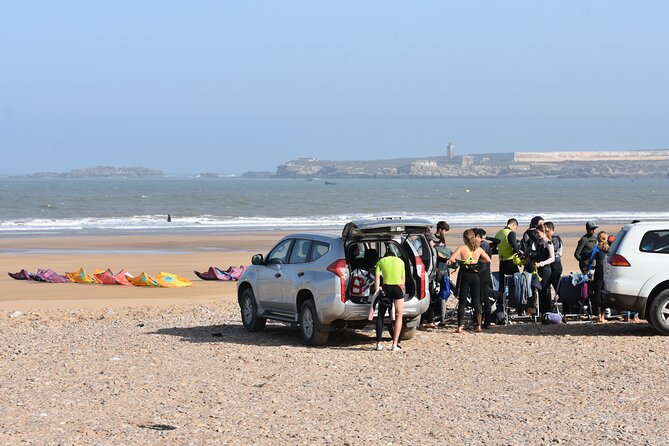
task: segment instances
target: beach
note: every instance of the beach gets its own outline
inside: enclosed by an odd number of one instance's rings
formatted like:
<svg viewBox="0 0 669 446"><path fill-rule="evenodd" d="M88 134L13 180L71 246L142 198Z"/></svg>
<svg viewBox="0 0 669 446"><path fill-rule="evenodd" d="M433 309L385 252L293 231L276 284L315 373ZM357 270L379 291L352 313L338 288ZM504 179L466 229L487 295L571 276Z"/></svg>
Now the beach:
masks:
<svg viewBox="0 0 669 446"><path fill-rule="evenodd" d="M241 324L235 282L208 282L197 279L192 269L246 265L254 253L266 253L284 233L267 231L241 233L82 237L20 237L0 239L0 362L0 444L501 444L661 444L667 440L659 428L669 420L669 406L664 397L669 339L660 336L646 323L611 322L603 325L577 322L553 326L520 323L480 333L454 334L454 327L419 332L398 352L373 352L373 329L334 332L325 348L304 347L295 328L271 321L261 333L247 333ZM176 273L193 281L193 287L169 289L14 281L6 273L47 267L62 273L82 268L90 273L97 269ZM564 273L578 269L571 254L584 228L578 226L561 226L556 229L564 240ZM457 246L463 228L453 227L447 239L448 246ZM615 233L620 225L599 228ZM490 237L500 228L486 228Z"/></svg>

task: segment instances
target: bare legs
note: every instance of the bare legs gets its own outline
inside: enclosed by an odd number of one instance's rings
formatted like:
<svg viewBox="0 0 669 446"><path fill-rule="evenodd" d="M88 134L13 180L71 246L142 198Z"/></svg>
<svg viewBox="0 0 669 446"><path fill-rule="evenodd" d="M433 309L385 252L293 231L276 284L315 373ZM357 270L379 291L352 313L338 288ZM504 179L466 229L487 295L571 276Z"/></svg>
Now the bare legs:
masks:
<svg viewBox="0 0 669 446"><path fill-rule="evenodd" d="M394 328L393 345L397 346L399 342L399 338L401 334L404 303L404 299L395 299L393 303L394 304L395 314Z"/></svg>

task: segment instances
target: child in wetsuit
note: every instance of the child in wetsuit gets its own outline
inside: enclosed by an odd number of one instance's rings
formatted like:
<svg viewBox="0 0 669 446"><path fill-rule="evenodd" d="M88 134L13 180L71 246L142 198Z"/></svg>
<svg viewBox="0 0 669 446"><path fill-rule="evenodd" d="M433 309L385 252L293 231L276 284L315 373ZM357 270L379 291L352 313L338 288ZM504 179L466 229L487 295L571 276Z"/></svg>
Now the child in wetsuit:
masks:
<svg viewBox="0 0 669 446"><path fill-rule="evenodd" d="M593 307L597 314L597 322L602 323L606 322L602 299L602 293L604 273L604 265L609 249L608 236L605 231L600 231L597 235L597 245L599 249L595 255L594 261L595 265L594 271L594 275L592 283L592 289Z"/></svg>

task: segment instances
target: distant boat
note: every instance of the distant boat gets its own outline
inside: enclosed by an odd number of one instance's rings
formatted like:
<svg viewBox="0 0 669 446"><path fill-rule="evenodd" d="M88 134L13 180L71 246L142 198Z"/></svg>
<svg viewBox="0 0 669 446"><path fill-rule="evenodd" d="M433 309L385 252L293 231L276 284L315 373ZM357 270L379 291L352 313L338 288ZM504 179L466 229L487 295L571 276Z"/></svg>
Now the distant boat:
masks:
<svg viewBox="0 0 669 446"><path fill-rule="evenodd" d="M313 178L308 178L307 181L320 181L320 178L316 177L311 177Z"/></svg>
<svg viewBox="0 0 669 446"><path fill-rule="evenodd" d="M327 185L335 185L338 183L329 181L326 180L325 183Z"/></svg>

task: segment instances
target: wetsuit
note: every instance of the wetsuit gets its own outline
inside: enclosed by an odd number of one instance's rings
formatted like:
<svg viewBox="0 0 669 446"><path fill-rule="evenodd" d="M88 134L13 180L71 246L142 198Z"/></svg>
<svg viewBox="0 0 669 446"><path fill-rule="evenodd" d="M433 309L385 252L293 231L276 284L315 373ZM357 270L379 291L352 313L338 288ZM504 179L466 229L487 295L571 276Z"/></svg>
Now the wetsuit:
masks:
<svg viewBox="0 0 669 446"><path fill-rule="evenodd" d="M400 258L390 255L379 260L376 265L376 269L383 277L383 286L382 284L383 295L379 299L376 326L376 339L379 343L382 337L386 311L392 311L392 304L393 300L399 300L404 298L404 293L402 287L404 284L404 263ZM390 337L394 337L394 330L392 322L389 327Z"/></svg>
<svg viewBox="0 0 669 446"><path fill-rule="evenodd" d="M480 324L481 312L479 262L473 258L473 253L468 250L469 254L468 258L464 260L459 260L461 265L460 280L458 292L458 309L457 320L458 326L462 326L462 321L464 317L468 297L470 297L477 319Z"/></svg>
<svg viewBox="0 0 669 446"><path fill-rule="evenodd" d="M492 283L490 263L484 262L480 262L479 265L480 287L480 296L483 311L483 315L482 317L485 324L488 325L490 321L491 309L491 303L489 297L489 291L492 287ZM489 243L484 240L481 243L481 247L486 254L490 257L492 257L492 250Z"/></svg>
<svg viewBox="0 0 669 446"><path fill-rule="evenodd" d="M597 243L597 239L594 233L591 236L586 233L579 240L576 248L574 253L574 257L579 261L579 267L582 273L587 273L587 266L592 252Z"/></svg>
<svg viewBox="0 0 669 446"><path fill-rule="evenodd" d="M555 260L551 266L551 275L550 282L554 289L555 293L559 292L558 291L559 284L563 271L563 267L561 262L562 250L563 245L561 239L558 235L554 235L552 238L555 256Z"/></svg>
<svg viewBox="0 0 669 446"><path fill-rule="evenodd" d="M525 232L522 237L520 245L520 248L525 255L525 259L527 262L524 266L524 271L532 273L535 269L535 263L539 261L540 251L540 240L536 233L536 227L529 227Z"/></svg>
<svg viewBox="0 0 669 446"><path fill-rule="evenodd" d="M595 316L604 312L602 298L602 293L604 274L604 265L608 252L600 249L595 255L595 262L594 275L592 283L592 290L591 290L593 302L592 303Z"/></svg>
<svg viewBox="0 0 669 446"><path fill-rule="evenodd" d="M519 272L519 268L513 262L512 257L520 251L516 238L516 233L507 226L496 234L495 238L499 240L498 245L498 252L500 261L499 266L499 292L503 294L504 288L504 279L505 275L512 275L517 272Z"/></svg>
<svg viewBox="0 0 669 446"><path fill-rule="evenodd" d="M541 280L541 288L539 291L539 312L543 314L551 310L551 296L550 292L552 267L555 259L554 252L554 247L551 241L547 240L538 240L538 246L536 264L537 272Z"/></svg>
<svg viewBox="0 0 669 446"><path fill-rule="evenodd" d="M444 275L448 281L449 279L449 274L447 261L453 251L444 244L440 244L433 247L437 253L437 267L438 271L437 280L441 284L441 279ZM427 311L423 315L421 323L434 323L434 319L435 311L439 309L446 300L440 299L432 292L430 304Z"/></svg>

